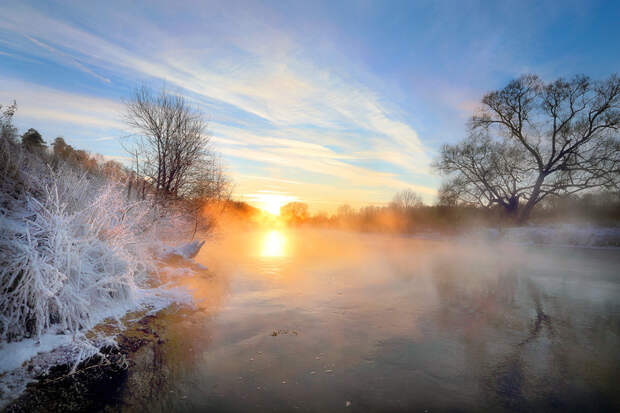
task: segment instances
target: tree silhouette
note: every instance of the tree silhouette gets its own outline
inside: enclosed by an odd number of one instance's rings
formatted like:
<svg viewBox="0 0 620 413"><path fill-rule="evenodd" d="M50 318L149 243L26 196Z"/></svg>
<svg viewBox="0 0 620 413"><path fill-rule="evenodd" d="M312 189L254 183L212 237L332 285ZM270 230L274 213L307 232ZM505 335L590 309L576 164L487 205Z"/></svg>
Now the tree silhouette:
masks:
<svg viewBox="0 0 620 413"><path fill-rule="evenodd" d="M32 128L30 128L21 136L22 144L26 149L31 150L40 150L46 147L47 145L38 131Z"/></svg>
<svg viewBox="0 0 620 413"><path fill-rule="evenodd" d="M569 80L560 79L546 84L535 75L526 75L512 81L503 89L486 94L482 100L482 108L471 118L468 137L455 145L444 145L434 167L449 177L440 190L440 200L444 203L460 203L480 205L487 207L498 205L522 222L528 218L534 206L546 197L569 194L593 188L618 188L620 173L620 143L617 135L620 124L620 79L616 74L603 81L594 81L582 75Z"/></svg>

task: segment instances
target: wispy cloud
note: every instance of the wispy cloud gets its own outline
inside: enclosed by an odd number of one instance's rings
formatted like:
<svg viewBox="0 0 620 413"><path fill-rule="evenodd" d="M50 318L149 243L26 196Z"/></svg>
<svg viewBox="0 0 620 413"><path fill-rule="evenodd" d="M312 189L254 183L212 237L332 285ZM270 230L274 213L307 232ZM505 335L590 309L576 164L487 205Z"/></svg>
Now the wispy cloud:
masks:
<svg viewBox="0 0 620 413"><path fill-rule="evenodd" d="M42 120L50 122L64 122L85 127L106 128L113 128L122 129L126 126L118 119L123 108L120 102L107 99L77 94L38 85L28 82L10 78L5 78L0 92L0 99L4 101L17 100L18 110L16 116L20 119Z"/></svg>
<svg viewBox="0 0 620 413"><path fill-rule="evenodd" d="M219 34L217 46L204 47L204 38L179 37L163 32L154 25L138 19L134 22L151 44L161 45L156 49L141 46L140 40L105 38L88 29L46 15L28 6L2 9L5 18L0 24L0 28L30 41L16 44L32 56L54 55L59 64L74 68L109 84L110 80L97 72L114 73L129 79L155 79L177 88L208 107L215 121L212 125L213 140L218 150L234 164L240 159L268 166L284 167L329 177L341 186L354 185L367 194L370 201L377 201L376 194L411 186L430 199L436 194L435 188L415 182L417 175L428 175L431 151L424 145L414 128L394 105L385 99L375 87L359 80L338 68L316 63L300 53L300 46L285 34L253 22L260 29L248 36L239 36L231 31ZM122 129L118 115L122 108L118 102L37 87L30 84L15 95L21 100L20 114L35 118ZM387 165L390 171L376 169L371 165L378 162ZM278 45L275 52L267 48L268 43Z"/></svg>
<svg viewBox="0 0 620 413"><path fill-rule="evenodd" d="M289 168L296 168L316 174L332 176L335 185L344 186L353 186L387 187L395 190L410 187L428 196L436 196L436 190L425 186L412 184L399 179L395 174L377 171L360 167L336 160L305 156L305 154L283 153L267 149L260 150L245 148L239 149L226 147L219 150L226 155L233 157L277 165Z"/></svg>
<svg viewBox="0 0 620 413"><path fill-rule="evenodd" d="M130 165L133 160L131 157L125 156L116 156L104 155L103 158L107 161L114 161L119 162L126 165Z"/></svg>
<svg viewBox="0 0 620 413"><path fill-rule="evenodd" d="M66 60L69 65L73 66L86 73L94 77L107 83L110 83L110 80L96 73L83 64L77 59L59 50L48 45L43 42L38 40L31 36L25 35L25 37L36 45L44 49L49 51L54 54Z"/></svg>

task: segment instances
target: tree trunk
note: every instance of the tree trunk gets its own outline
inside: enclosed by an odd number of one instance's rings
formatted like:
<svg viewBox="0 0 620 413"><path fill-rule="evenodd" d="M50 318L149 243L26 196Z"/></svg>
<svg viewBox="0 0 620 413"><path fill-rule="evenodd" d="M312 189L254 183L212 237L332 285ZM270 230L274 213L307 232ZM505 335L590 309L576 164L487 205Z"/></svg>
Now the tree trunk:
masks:
<svg viewBox="0 0 620 413"><path fill-rule="evenodd" d="M127 180L128 184L127 189L127 199L130 200L131 198L131 193L133 182L133 177L130 176Z"/></svg>
<svg viewBox="0 0 620 413"><path fill-rule="evenodd" d="M545 175L541 173L538 177L532 192L527 202L521 210L518 219L518 224L524 224L528 220L532 210L537 203L539 202L540 198L540 189L545 177Z"/></svg>
<svg viewBox="0 0 620 413"><path fill-rule="evenodd" d="M199 221L199 217L198 210L196 210L194 211L195 217L195 224L193 232L191 239L191 241L193 241L196 233L197 231Z"/></svg>
<svg viewBox="0 0 620 413"><path fill-rule="evenodd" d="M502 205L504 209L506 215L510 220L514 219L517 215L519 208L519 197L517 196L513 196L509 198L507 202L503 202Z"/></svg>

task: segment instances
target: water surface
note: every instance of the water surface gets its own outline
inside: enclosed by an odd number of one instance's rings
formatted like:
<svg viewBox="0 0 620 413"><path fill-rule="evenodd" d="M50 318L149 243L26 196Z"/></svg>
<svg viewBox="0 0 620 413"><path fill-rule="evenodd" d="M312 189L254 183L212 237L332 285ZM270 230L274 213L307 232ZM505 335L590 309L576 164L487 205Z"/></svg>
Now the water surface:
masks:
<svg viewBox="0 0 620 413"><path fill-rule="evenodd" d="M166 338L148 366L135 366L149 373L127 383L120 402L127 411L320 411L495 410L518 411L545 410L620 410L620 253L616 250L521 247L470 242L414 240L409 238L320 231L291 231L269 230L235 235L206 245L197 260L209 267L209 272L184 279L180 282L190 288L199 306L196 310L171 313L158 320L167 329ZM146 396L133 390L135 383L149 388Z"/></svg>

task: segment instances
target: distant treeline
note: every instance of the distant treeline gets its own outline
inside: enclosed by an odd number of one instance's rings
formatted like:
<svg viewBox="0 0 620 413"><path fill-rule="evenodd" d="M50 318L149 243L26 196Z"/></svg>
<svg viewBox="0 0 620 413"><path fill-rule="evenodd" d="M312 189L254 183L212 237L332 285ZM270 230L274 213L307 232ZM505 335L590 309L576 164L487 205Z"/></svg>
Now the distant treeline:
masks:
<svg viewBox="0 0 620 413"><path fill-rule="evenodd" d="M31 128L20 137L15 133L6 133L4 137L4 150L8 153L18 153L18 148L34 156L54 170L60 166L73 168L93 176L111 180L126 185L127 199L138 199L145 200L150 198L155 200L159 195L155 185L148 179L138 176L132 168L126 166L115 160L109 159L100 154L94 154L86 150L75 148L67 143L63 137L57 137L48 145L36 129ZM198 196L193 197L194 193L184 196L173 199L167 198L167 202L175 201L176 207L181 203L203 203L208 201Z"/></svg>
<svg viewBox="0 0 620 413"><path fill-rule="evenodd" d="M404 206L398 202L401 193L395 196L395 200L386 206L368 206L356 209L346 204L340 206L333 215L325 212L310 213L308 205L302 202L293 202L282 206L279 219L242 201L227 201L220 208L225 211L227 226L241 222L246 226L270 224L281 224L293 227L313 227L368 232L395 233L430 233L435 232L447 234L459 232L478 227L507 227L519 224L501 208L488 208L459 205L426 205L421 202ZM569 223L602 226L620 226L620 192L599 192L546 199L535 208L528 222L533 225L548 225Z"/></svg>
<svg viewBox="0 0 620 413"><path fill-rule="evenodd" d="M292 226L310 226L372 232L405 233L419 233L430 232L453 233L475 227L487 227L510 226L517 224L513 218L507 215L502 208L488 208L458 205L425 205L420 202L413 205L403 206L393 201L389 206L367 206L356 210L347 205L340 206L335 214L329 215L325 213L309 214L307 205L300 203L294 203L283 206L281 212L281 220ZM549 198L539 204L533 211L529 221L530 224L543 225L561 223L584 223L603 226L615 226L620 224L620 192L605 192Z"/></svg>
<svg viewBox="0 0 620 413"><path fill-rule="evenodd" d="M31 128L19 137L15 129L5 126L2 138L3 146L3 154L8 157L12 154L14 159L22 150L38 159L50 168L55 169L61 165L85 172L91 175L109 179L126 184L130 188L140 187L143 198L146 194L149 186L147 182L137 183L134 172L115 160L107 159L99 154L92 154L88 151L74 148L65 141L63 137L58 137L48 146L42 136L36 129ZM7 161L4 166L8 168L11 163ZM15 168L21 166L14 163ZM128 196L133 195L129 192Z"/></svg>

